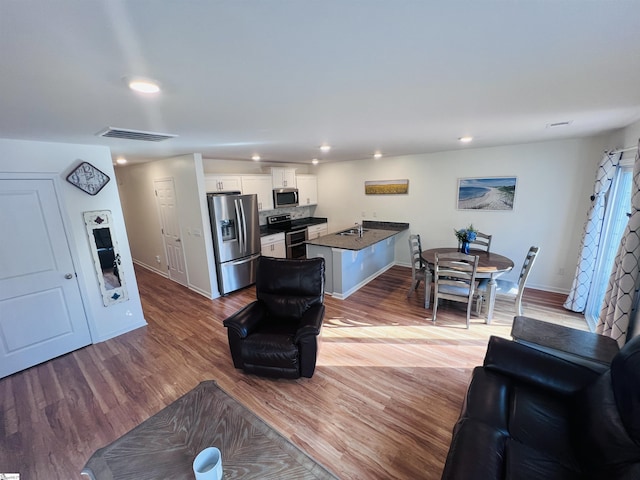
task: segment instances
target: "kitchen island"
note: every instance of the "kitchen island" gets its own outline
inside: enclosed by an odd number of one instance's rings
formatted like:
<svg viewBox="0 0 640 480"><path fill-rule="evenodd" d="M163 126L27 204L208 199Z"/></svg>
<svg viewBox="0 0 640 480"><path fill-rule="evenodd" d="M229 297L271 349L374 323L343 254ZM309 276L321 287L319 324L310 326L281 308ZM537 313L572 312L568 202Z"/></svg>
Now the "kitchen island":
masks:
<svg viewBox="0 0 640 480"><path fill-rule="evenodd" d="M321 257L325 259L325 292L339 299L344 299L391 267L395 261L395 237L401 232L409 228L409 223L364 221L361 235L356 227L320 237L306 242L307 258Z"/></svg>

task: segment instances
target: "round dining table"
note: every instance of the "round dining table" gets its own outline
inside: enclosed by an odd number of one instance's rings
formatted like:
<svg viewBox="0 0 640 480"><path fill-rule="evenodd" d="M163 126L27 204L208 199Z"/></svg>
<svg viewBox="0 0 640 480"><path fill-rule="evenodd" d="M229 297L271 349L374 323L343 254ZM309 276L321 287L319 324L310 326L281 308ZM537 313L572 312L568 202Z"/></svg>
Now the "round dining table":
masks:
<svg viewBox="0 0 640 480"><path fill-rule="evenodd" d="M514 262L507 257L493 252L488 252L483 250L471 249L469 255L478 255L478 265L476 275L476 279L489 278L489 296L487 300L486 323L489 324L493 316L494 307L496 292L496 283L495 279L501 275L512 270L514 266ZM459 252L458 248L452 247L446 247L442 248L434 248L422 251L421 256L423 260L427 265L426 294L425 308L429 307L431 288L431 282L432 274L435 263L435 254Z"/></svg>

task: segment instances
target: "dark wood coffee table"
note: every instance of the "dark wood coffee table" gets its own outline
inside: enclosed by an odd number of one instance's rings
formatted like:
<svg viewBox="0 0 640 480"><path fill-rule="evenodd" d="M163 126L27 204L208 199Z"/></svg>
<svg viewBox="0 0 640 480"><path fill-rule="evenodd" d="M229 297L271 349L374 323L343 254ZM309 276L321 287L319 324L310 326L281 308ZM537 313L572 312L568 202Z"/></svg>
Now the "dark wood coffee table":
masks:
<svg viewBox="0 0 640 480"><path fill-rule="evenodd" d="M221 389L214 381L205 381L167 407L109 445L96 451L87 462L82 472L93 480L158 480L162 479L183 480L194 480L192 462L196 455L206 447L215 446L221 450L224 473L223 479L329 479L333 480L338 478L315 461Z"/></svg>

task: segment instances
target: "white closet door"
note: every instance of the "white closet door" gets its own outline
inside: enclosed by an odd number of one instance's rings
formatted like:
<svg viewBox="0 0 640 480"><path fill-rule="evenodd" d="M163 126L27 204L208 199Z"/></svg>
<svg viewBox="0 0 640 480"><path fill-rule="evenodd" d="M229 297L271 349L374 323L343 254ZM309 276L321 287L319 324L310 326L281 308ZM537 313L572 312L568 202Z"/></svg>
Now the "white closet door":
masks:
<svg viewBox="0 0 640 480"><path fill-rule="evenodd" d="M0 181L0 229L1 233L0 250L0 378L87 345L91 342L87 321L54 187L53 180L4 180Z"/></svg>

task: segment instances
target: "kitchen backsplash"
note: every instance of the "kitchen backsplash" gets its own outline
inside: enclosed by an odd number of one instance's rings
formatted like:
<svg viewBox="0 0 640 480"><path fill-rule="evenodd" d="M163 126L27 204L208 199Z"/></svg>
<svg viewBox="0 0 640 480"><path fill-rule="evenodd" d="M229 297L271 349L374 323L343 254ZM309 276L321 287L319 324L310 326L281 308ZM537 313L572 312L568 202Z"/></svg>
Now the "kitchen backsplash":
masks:
<svg viewBox="0 0 640 480"><path fill-rule="evenodd" d="M275 215L287 214L291 214L292 220L304 218L309 217L313 217L315 212L316 206L312 205L313 206L302 206L286 208L281 208L273 210L262 212L259 213L259 221L260 225L267 225L267 217Z"/></svg>

